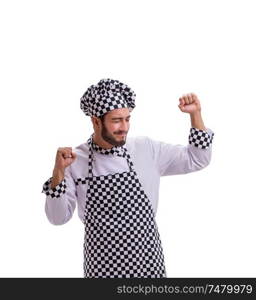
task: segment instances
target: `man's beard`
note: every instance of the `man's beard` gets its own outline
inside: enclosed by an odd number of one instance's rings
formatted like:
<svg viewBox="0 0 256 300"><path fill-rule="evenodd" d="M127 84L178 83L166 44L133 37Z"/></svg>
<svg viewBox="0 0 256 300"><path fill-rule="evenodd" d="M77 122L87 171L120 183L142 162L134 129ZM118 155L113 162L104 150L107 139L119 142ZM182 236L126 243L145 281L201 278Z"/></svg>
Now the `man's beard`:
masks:
<svg viewBox="0 0 256 300"><path fill-rule="evenodd" d="M103 122L102 123L102 128L101 135L104 140L105 141L114 146L123 146L126 142L126 137L124 140L120 141L116 141L116 140L109 132L105 126ZM128 133L123 131L120 131L116 132L113 133L117 134L126 134Z"/></svg>

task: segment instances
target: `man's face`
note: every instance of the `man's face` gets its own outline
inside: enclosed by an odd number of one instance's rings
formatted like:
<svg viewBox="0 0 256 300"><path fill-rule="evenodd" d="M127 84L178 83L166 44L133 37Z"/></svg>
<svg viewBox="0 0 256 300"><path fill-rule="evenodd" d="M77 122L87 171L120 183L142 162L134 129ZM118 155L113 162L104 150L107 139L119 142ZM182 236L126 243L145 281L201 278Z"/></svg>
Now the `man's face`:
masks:
<svg viewBox="0 0 256 300"><path fill-rule="evenodd" d="M104 120L102 123L102 128L101 135L104 140L114 146L122 146L124 145L126 141L126 137L128 133L130 125L129 123L130 119L130 112L128 108L119 108L121 109L116 109L109 112L104 116Z"/></svg>

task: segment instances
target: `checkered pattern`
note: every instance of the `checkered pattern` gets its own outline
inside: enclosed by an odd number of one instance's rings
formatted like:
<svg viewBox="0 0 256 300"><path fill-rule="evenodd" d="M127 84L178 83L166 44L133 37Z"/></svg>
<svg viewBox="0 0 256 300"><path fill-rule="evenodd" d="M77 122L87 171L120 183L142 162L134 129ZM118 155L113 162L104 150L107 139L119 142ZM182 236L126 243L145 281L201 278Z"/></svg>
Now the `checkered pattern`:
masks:
<svg viewBox="0 0 256 300"><path fill-rule="evenodd" d="M131 111L135 106L135 101L136 95L132 89L125 84L117 80L109 79L101 79L97 85L91 85L86 91L80 99L80 107L86 115L91 116L95 116L99 117L109 111L120 108L130 108Z"/></svg>
<svg viewBox="0 0 256 300"><path fill-rule="evenodd" d="M88 145L92 147L95 151L105 155L107 155L111 154L119 156L124 157L126 156L125 151L126 149L122 146L113 146L113 147L109 149L105 149L99 146L93 142L93 134L87 141Z"/></svg>
<svg viewBox="0 0 256 300"><path fill-rule="evenodd" d="M75 180L75 184L77 185L82 184L86 184L86 183L88 179L89 178L86 177L82 178L78 178Z"/></svg>
<svg viewBox="0 0 256 300"><path fill-rule="evenodd" d="M43 185L42 193L44 193L48 196L49 195L53 198L59 198L60 196L66 192L66 182L65 178L56 186L52 189L51 190L50 186L52 179L52 177L48 179Z"/></svg>
<svg viewBox="0 0 256 300"><path fill-rule="evenodd" d="M127 160L130 170L127 172L112 174L101 176L93 176L92 169L93 143L90 139L91 144L89 158L89 181L84 219L85 228L84 251L84 276L87 278L157 278L166 277L164 258L161 242L155 218L151 204L143 189L136 173L133 169L133 165L126 148L122 147L123 155Z"/></svg>
<svg viewBox="0 0 256 300"><path fill-rule="evenodd" d="M189 140L189 144L191 144L197 147L202 149L206 149L209 148L212 143L214 133L210 134L206 131L195 128L192 127L190 130Z"/></svg>

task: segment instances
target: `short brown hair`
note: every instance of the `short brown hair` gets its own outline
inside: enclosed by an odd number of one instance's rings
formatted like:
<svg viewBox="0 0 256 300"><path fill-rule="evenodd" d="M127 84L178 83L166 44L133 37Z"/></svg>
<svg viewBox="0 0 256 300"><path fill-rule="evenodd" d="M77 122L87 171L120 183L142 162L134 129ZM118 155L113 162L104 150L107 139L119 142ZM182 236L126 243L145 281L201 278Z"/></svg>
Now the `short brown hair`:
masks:
<svg viewBox="0 0 256 300"><path fill-rule="evenodd" d="M99 117L99 118L102 122L103 124L104 122L104 120L107 113L104 114Z"/></svg>

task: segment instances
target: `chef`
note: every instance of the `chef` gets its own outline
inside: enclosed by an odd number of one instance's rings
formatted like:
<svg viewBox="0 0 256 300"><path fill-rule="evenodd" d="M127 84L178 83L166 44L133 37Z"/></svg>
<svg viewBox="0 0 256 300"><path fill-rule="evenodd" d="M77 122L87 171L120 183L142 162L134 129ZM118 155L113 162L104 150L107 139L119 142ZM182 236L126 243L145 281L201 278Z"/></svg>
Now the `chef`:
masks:
<svg viewBox="0 0 256 300"><path fill-rule="evenodd" d="M101 80L95 85L91 85L80 99L80 107L86 116L90 116L94 131L87 141L73 149L69 147L58 148L52 176L44 183L42 192L46 194L45 212L50 222L56 225L64 224L70 220L77 205L78 214L84 225L84 239L83 248L84 260L83 269L85 278L162 278L167 277L163 250L161 240L155 218L157 209L160 177L164 176L189 173L202 169L209 164L211 157L211 147L214 134L211 129L205 127L201 114L201 106L198 97L194 94L183 95L179 100L179 108L182 112L190 114L191 122L188 145L176 145L153 140L147 137L127 137L130 124L131 113L135 106L135 93L129 86L117 80L107 78Z"/></svg>

